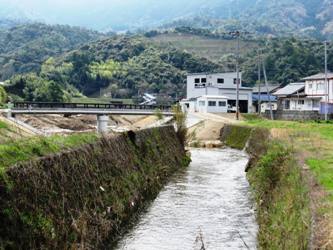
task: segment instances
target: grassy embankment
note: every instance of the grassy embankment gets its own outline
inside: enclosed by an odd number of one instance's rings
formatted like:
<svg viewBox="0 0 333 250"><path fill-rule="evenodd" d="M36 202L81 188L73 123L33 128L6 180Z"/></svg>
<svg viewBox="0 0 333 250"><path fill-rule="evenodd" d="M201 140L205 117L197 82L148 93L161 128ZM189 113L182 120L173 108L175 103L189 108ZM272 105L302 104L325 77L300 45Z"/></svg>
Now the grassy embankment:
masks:
<svg viewBox="0 0 333 250"><path fill-rule="evenodd" d="M309 229L310 220L309 203L306 186L302 179L300 170L295 163L292 149L286 145L275 139L272 141L269 135L269 130L260 128L252 128L249 126L240 126L228 125L223 128L222 141L233 148L242 149L247 145L246 149L251 157L250 164L248 171L248 178L253 190L254 197L257 203L257 220L259 225L258 242L259 249L306 249L309 243L310 227Z"/></svg>
<svg viewBox="0 0 333 250"><path fill-rule="evenodd" d="M12 125L9 124L3 120L2 119L0 115L0 145L18 139L28 137L30 134L26 131L24 131L18 127L16 127Z"/></svg>
<svg viewBox="0 0 333 250"><path fill-rule="evenodd" d="M290 249L305 249L310 242L313 247L324 249L333 249L333 243L333 124L327 123L307 122L273 121L252 117L248 117L246 124L251 126L269 129L273 138L275 144L271 144L267 153L261 160L255 170L249 173L249 180L257 191L257 199L264 195L261 190L266 190L268 186L263 186L264 180L267 176L275 172L266 172L267 169L274 170L274 167L281 166L281 171L275 171L280 172L282 179L278 187L274 189L276 192L269 194L274 201L269 203L264 214L259 209L259 223L264 226L260 229L259 237L260 245L271 244L265 240L268 239L272 242L277 241L281 241L277 246L284 246ZM302 239L301 235L307 233L310 229L310 205L315 221L314 227L312 229L313 237L311 241L308 239ZM311 182L312 174L320 185L318 188ZM306 174L309 167L311 175L310 175ZM279 228L285 228L280 232ZM270 217L265 216L266 212ZM293 238L298 234L298 238ZM309 199L312 199L311 205ZM297 234L291 234L292 231Z"/></svg>
<svg viewBox="0 0 333 250"><path fill-rule="evenodd" d="M63 150L81 146L87 143L90 143L97 140L98 136L93 133L83 133L79 134L74 134L67 136L62 136L58 135L49 137L38 137L18 139L7 140L5 144L0 144L0 173L4 172L6 168L18 163L55 153L57 153ZM7 124L0 122L0 131L3 129L10 130Z"/></svg>

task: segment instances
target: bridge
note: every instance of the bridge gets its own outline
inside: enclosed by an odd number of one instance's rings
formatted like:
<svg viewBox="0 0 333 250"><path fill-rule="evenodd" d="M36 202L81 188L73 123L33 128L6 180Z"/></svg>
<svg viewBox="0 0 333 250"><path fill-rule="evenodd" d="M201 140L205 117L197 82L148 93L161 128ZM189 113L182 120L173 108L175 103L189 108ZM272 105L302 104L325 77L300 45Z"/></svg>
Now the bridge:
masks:
<svg viewBox="0 0 333 250"><path fill-rule="evenodd" d="M170 106L156 105L136 105L132 104L112 103L103 104L99 103L64 103L42 102L15 102L12 109L10 109L8 115L15 118L15 115L24 114L28 115L53 114L65 115L67 116L83 114L86 115L97 115L97 128L99 132L106 132L107 130L109 115L154 115L159 113L165 116L172 116L173 114Z"/></svg>

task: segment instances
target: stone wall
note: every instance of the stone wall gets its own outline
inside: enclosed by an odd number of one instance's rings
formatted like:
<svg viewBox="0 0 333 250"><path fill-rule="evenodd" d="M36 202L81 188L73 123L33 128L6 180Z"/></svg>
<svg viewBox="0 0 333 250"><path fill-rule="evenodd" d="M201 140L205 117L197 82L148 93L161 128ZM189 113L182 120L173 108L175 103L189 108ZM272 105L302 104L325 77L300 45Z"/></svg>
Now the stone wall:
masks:
<svg viewBox="0 0 333 250"><path fill-rule="evenodd" d="M14 166L0 174L0 249L95 249L102 248L107 241L112 241L136 211L143 207L146 201L155 198L171 174L190 163L180 139L172 126L130 132L108 138L102 138L95 143L65 152Z"/></svg>

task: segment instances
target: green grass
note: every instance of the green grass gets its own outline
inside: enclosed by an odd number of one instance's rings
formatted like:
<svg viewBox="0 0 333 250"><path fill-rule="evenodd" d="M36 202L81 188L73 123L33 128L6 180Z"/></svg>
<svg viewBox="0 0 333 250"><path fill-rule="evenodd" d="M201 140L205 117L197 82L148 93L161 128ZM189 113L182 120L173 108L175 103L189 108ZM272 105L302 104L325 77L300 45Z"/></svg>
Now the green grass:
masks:
<svg viewBox="0 0 333 250"><path fill-rule="evenodd" d="M7 129L5 130L9 129L9 127L5 122L0 121L0 129Z"/></svg>
<svg viewBox="0 0 333 250"><path fill-rule="evenodd" d="M328 229L319 236L323 241L317 244L328 244L332 248L332 240L329 231L333 224L333 150L333 125L331 121L327 122L323 121L307 121L303 122L283 121L274 121L263 119L249 119L244 123L251 126L262 127L270 129L277 129L276 136L282 140L285 145L287 145L295 150L295 156L299 159L299 163L295 162L295 166L306 163L309 167L313 175L322 188L326 193L317 205L318 209L314 212L318 212L325 222L324 228Z"/></svg>
<svg viewBox="0 0 333 250"><path fill-rule="evenodd" d="M91 142L95 141L97 139L97 135L93 133L84 133L80 134L75 134L67 136L62 136L58 135L50 137L37 137L13 141L5 144L0 145L0 172L4 171L8 167L18 163L34 159L43 156L59 152L63 150L75 147Z"/></svg>
<svg viewBox="0 0 333 250"><path fill-rule="evenodd" d="M307 249L310 232L310 222L311 218L309 204L308 191L305 184L302 179L301 172L294 160L290 148L286 147L275 140L268 148L268 152L262 157L255 167L250 170L248 174L248 178L254 191L255 197L258 205L257 214L257 220L259 225L258 244L260 249Z"/></svg>
<svg viewBox="0 0 333 250"><path fill-rule="evenodd" d="M316 177L319 182L328 192L330 201L333 203L333 156L331 156L324 159L312 158L308 159L306 162Z"/></svg>
<svg viewBox="0 0 333 250"><path fill-rule="evenodd" d="M223 134L222 139L224 142L226 146L237 149L242 150L244 149L249 138L251 134L251 129L250 127L232 126L225 126L223 129Z"/></svg>
<svg viewBox="0 0 333 250"><path fill-rule="evenodd" d="M116 101L114 102L120 101L124 103L125 104L133 104L133 100L131 99L115 99L106 97L96 98L81 97L79 98L72 98L72 102L75 103L88 103L86 104L93 103L98 103L107 104L111 102L112 101Z"/></svg>
<svg viewBox="0 0 333 250"><path fill-rule="evenodd" d="M324 139L328 139L333 141L333 124L329 122L327 123L323 122L309 121L302 122L292 121L281 121L261 119L250 119L245 122L248 125L266 128L270 129L274 128L287 129L291 129L306 132L319 134Z"/></svg>

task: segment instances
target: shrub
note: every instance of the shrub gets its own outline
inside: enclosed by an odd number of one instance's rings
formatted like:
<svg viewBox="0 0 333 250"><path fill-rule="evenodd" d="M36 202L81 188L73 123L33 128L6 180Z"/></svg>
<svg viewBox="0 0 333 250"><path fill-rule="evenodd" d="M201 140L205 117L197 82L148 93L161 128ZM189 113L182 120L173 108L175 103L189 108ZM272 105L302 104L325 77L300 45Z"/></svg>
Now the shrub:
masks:
<svg viewBox="0 0 333 250"><path fill-rule="evenodd" d="M179 138L183 146L185 146L187 142L187 138L188 130L186 124L187 117L187 113L182 111L181 107L179 104L173 107L174 119L175 121L178 138Z"/></svg>

